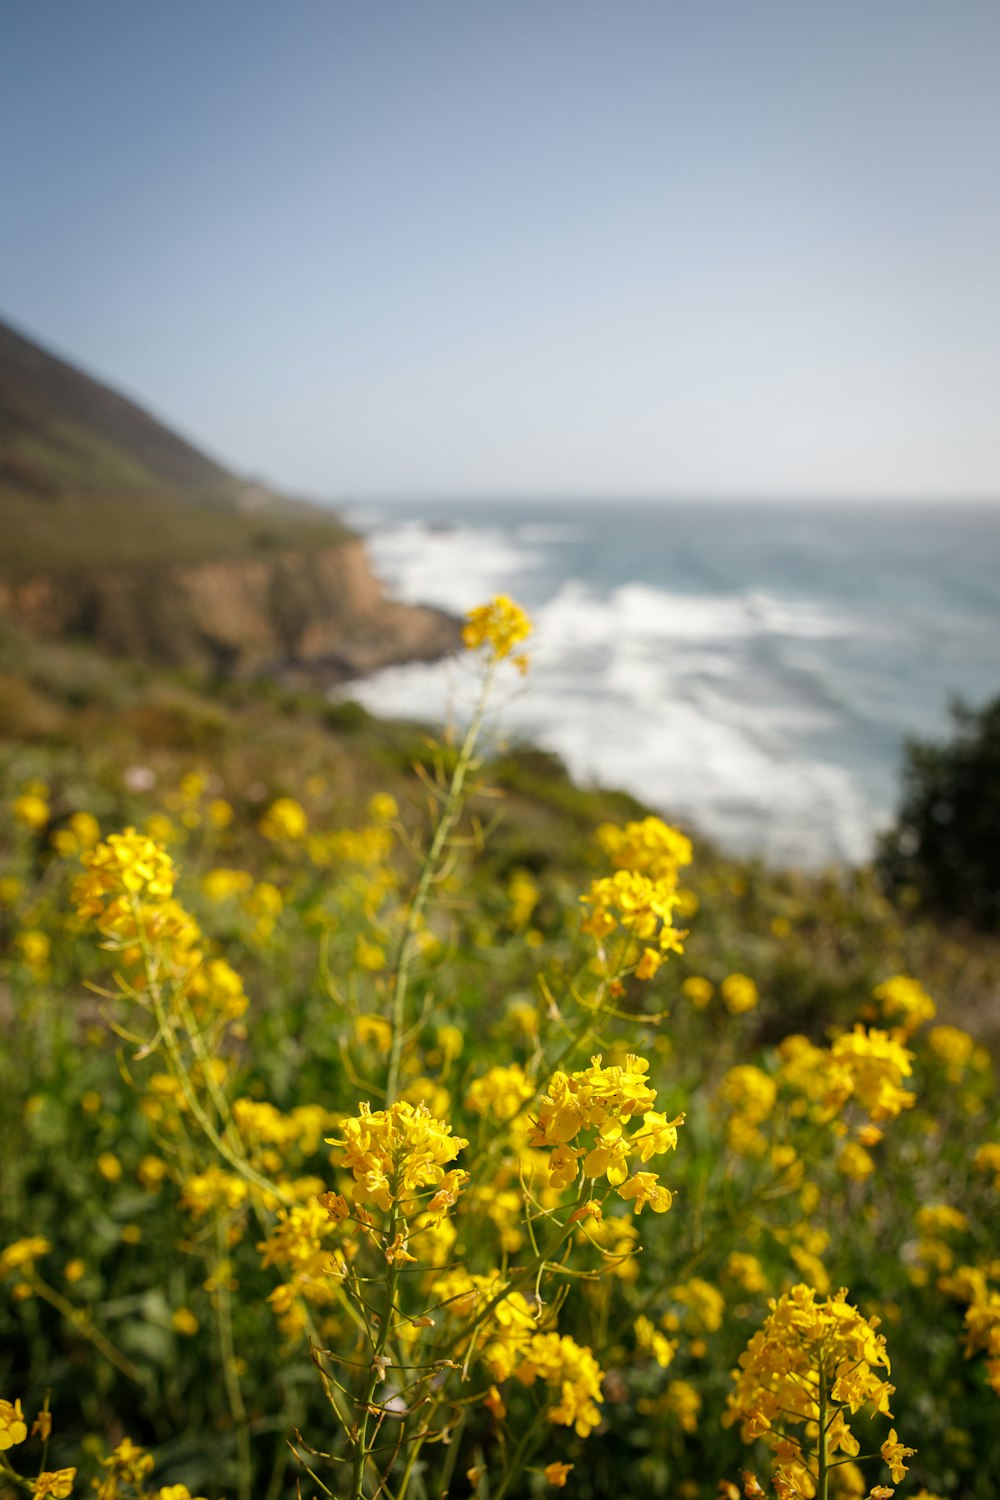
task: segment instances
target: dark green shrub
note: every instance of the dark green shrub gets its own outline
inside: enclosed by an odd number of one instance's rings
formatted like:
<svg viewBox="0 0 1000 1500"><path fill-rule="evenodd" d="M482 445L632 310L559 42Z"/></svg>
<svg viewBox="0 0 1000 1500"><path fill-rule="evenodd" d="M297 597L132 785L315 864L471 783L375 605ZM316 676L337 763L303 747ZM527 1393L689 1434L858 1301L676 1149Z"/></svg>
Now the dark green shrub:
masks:
<svg viewBox="0 0 1000 1500"><path fill-rule="evenodd" d="M962 917L989 931L1000 927L1000 696L979 710L957 702L952 709L955 732L945 743L915 740L907 745L901 808L895 826L882 838L877 867L888 890L941 913Z"/></svg>

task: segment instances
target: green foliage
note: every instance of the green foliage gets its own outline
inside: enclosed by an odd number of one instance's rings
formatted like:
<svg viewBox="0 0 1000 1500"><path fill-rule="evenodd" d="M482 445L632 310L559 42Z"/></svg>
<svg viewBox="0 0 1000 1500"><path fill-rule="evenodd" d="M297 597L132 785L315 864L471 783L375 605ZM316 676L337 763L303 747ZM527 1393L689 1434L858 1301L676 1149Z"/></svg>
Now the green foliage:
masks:
<svg viewBox="0 0 1000 1500"><path fill-rule="evenodd" d="M125 1433L155 1450L158 1483L189 1484L192 1494L233 1494L240 1485L242 1432L250 1443L255 1495L317 1494L285 1444L291 1433L327 1453L338 1439L306 1345L278 1325L269 1299L281 1277L260 1263L261 1226L243 1209L225 1220L234 1287L229 1304L246 1420L242 1424L227 1393L218 1247L208 1218L194 1221L183 1200L162 1101L162 1057L108 1027L133 1024L123 1003L100 996L119 958L103 953L72 911L74 813L92 812L105 834L132 823L165 839L182 874L177 895L196 915L210 946L240 973L250 1000L245 1033L222 1050L240 1095L288 1112L303 1104L353 1116L385 1061L357 1020L387 1014L386 971L359 962L359 939L391 951L397 908L419 876L421 837L457 753L434 748L421 729L334 710L321 699L238 685L221 694L65 647L32 647L0 649L0 670L26 686L0 726L0 949L0 1169L5 1243L35 1233L52 1243L38 1270L86 1323L0 1283L0 1395L37 1409L50 1387L56 1420L50 1464L76 1462L82 1440L114 1444ZM997 1397L963 1347L963 1302L947 1280L962 1264L990 1265L999 1190L973 1163L980 1142L1000 1139L1000 1112L987 1051L1000 970L997 945L894 910L867 872L817 879L729 860L699 844L684 893L685 946L647 986L632 979L573 1067L594 1051L632 1046L650 1058L658 1109L689 1116L663 1178L677 1194L669 1215L643 1214L634 1280L569 1278L556 1294L560 1331L593 1348L606 1372L601 1430L587 1440L550 1426L540 1455L509 1497L547 1494L539 1464L572 1462L566 1496L594 1500L614 1493L710 1500L749 1458L736 1430L720 1427L734 1364L777 1291L798 1279L847 1286L860 1309L883 1317L898 1392L892 1406L901 1436L919 1449L911 1480L953 1500L991 1500L998 1494ZM591 978L592 947L581 940L579 895L601 869L593 829L642 811L618 795L574 787L550 756L504 753L475 784L448 864L430 892L428 954L413 970L410 1016L425 1022L403 1056L406 1086L430 1080L459 1131L481 1150L497 1132L467 1110L469 1084L512 1060L529 1070L565 1046ZM797 1114L790 1095L773 1118L770 1145L794 1142L795 1161L742 1154L733 1147L722 1080L746 1063L781 1078L780 1042L798 1031L822 1048L856 1020L882 1025L871 991L896 972L919 975L946 1023L960 1021L977 1034L913 1035L915 1101L870 1148L876 1171L852 1177L837 1166L843 1137ZM478 1405L456 1442L452 1496L493 1495L503 1450L496 1418ZM367 801L381 790L400 804L391 853L366 864ZM308 823L308 838L265 834L263 814L280 798L296 798ZM754 977L760 1004L733 1015L719 995L734 972ZM11 817L13 803L34 783L44 783L45 822L31 828ZM322 1142L296 1169L334 1186L336 1167ZM464 1242L454 1258L500 1253L496 1226L483 1215L479 1243ZM678 1349L665 1369L638 1333L643 1317ZM430 1448L407 1496L428 1494L445 1446ZM967 1216L964 1228L920 1217L942 1202ZM762 1279L741 1284L732 1256L753 1256ZM507 1380L504 1397L514 1411L535 1395ZM134 1374L94 1345L96 1330ZM348 1336L333 1320L323 1347Z"/></svg>
<svg viewBox="0 0 1000 1500"><path fill-rule="evenodd" d="M966 919L986 931L1000 930L1000 696L979 710L960 703L953 706L954 732L948 742L912 741L907 747L901 808L895 826L884 836L877 864L887 887L893 893L936 912Z"/></svg>

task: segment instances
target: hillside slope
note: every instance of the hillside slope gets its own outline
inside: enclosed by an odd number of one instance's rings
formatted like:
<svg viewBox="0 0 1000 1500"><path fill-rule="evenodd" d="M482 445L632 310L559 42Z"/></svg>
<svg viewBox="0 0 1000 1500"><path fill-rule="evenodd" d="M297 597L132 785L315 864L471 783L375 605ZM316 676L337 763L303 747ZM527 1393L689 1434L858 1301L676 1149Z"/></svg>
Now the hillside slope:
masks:
<svg viewBox="0 0 1000 1500"><path fill-rule="evenodd" d="M111 652L180 665L201 665L217 673L282 673L334 681L392 662L441 655L457 642L457 624L437 610L416 609L386 600L369 567L361 542L328 511L273 494L228 472L131 401L0 323L0 612L44 635L83 635Z"/></svg>

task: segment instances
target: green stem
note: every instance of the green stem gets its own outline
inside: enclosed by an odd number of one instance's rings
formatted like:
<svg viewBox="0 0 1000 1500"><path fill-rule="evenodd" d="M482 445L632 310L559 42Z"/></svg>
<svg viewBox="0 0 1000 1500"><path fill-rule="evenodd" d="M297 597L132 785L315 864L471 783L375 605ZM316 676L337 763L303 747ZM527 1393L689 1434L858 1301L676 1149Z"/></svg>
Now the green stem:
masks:
<svg viewBox="0 0 1000 1500"><path fill-rule="evenodd" d="M36 1273L29 1281L34 1293L50 1304L112 1364L130 1380L140 1385L145 1383L144 1374L99 1331L85 1312L75 1307L52 1287L38 1277Z"/></svg>
<svg viewBox="0 0 1000 1500"><path fill-rule="evenodd" d="M392 992L392 1037L386 1085L386 1108L390 1107L398 1094L400 1064L405 1032L405 1013L415 935L433 883L439 872L440 861L461 808L464 786L484 717L495 673L495 662L487 670L473 716L463 740L430 848L426 856L396 951Z"/></svg>
<svg viewBox="0 0 1000 1500"><path fill-rule="evenodd" d="M34 1484L11 1467L2 1454L0 1454L0 1475L4 1475L12 1482L26 1491L34 1491Z"/></svg>
<svg viewBox="0 0 1000 1500"><path fill-rule="evenodd" d="M524 1433L505 1469L502 1482L492 1500L502 1500L508 1493L512 1484L521 1474L526 1457L537 1439L539 1429L544 1418L544 1412L538 1412Z"/></svg>
<svg viewBox="0 0 1000 1500"><path fill-rule="evenodd" d="M140 904L133 894L131 901L146 981L159 1033L163 1036L175 1077L180 1085L186 1104L206 1137L232 1168L261 1192L271 1196L280 1196L274 1184L256 1172L242 1156L219 1134L197 1097L171 1021L167 1014L153 956L142 925Z"/></svg>
<svg viewBox="0 0 1000 1500"><path fill-rule="evenodd" d="M231 1314L231 1300L228 1278L229 1255L226 1242L224 1217L220 1211L215 1215L216 1235L216 1261L214 1283L214 1298L224 1382L235 1432L237 1452L238 1491L241 1500L250 1500L252 1476L249 1427L238 1374Z"/></svg>
<svg viewBox="0 0 1000 1500"><path fill-rule="evenodd" d="M372 1347L372 1360L361 1401L360 1419L354 1444L352 1476L351 1500L362 1500L366 1464L369 1457L368 1432L375 1389L385 1372L381 1363L388 1342L396 1296L397 1268L392 1263L387 1269L385 1293L378 1332ZM387 1244L392 1244L396 1236L397 1208L394 1201L387 1231Z"/></svg>
<svg viewBox="0 0 1000 1500"><path fill-rule="evenodd" d="M829 1462L828 1458L827 1419L828 1397L826 1369L821 1359L819 1366L818 1418L819 1422L818 1473L816 1500L828 1500Z"/></svg>

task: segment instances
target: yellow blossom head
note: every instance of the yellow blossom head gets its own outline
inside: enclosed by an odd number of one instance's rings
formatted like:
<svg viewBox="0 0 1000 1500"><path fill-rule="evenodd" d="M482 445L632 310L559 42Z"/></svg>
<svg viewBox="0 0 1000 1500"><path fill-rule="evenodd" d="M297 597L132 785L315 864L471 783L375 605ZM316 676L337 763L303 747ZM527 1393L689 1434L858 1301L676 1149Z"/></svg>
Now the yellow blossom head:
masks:
<svg viewBox="0 0 1000 1500"><path fill-rule="evenodd" d="M497 663L509 657L522 673L527 670L528 658L525 653L512 654L517 646L529 636L533 625L524 610L506 595L498 595L488 603L469 610L463 632L463 642L469 650L487 648L491 663Z"/></svg>

